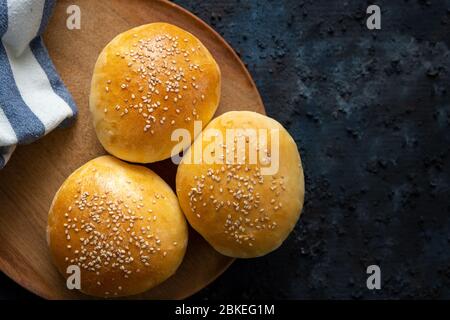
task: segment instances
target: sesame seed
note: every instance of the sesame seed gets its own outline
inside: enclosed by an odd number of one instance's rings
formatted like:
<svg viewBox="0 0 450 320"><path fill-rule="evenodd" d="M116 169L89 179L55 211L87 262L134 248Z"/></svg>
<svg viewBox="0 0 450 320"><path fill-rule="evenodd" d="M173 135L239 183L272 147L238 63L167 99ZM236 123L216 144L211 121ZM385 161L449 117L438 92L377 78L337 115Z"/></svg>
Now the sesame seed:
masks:
<svg viewBox="0 0 450 320"><path fill-rule="evenodd" d="M259 166L253 167L246 165L235 165L229 164L218 169L209 168L206 173L200 176L194 176L194 184L188 193L190 209L200 220L201 216L197 210L199 204L206 207L210 202L216 212L221 212L223 207L228 213L225 220L223 233L240 244L247 243L252 246L259 230L271 230L277 227L276 223L270 223L270 215L265 213L265 208L259 208L261 199L260 193L255 191L255 186L259 184L265 185L275 194L279 191L275 191L269 188L279 182L279 178L267 182L261 174ZM273 198L270 203L274 205L273 210L279 210L282 202L278 202ZM231 194L235 201L225 201L220 199L223 194L227 195ZM219 183L222 179L226 180L227 186L226 188L221 185L217 188L213 188L215 184ZM203 190L211 190L209 196L205 199L203 196ZM249 215L252 211L257 217L253 219L249 219ZM218 190L217 194L212 190Z"/></svg>
<svg viewBox="0 0 450 320"><path fill-rule="evenodd" d="M134 220L144 221L145 215L140 213L150 211L142 205L143 196L131 201L132 205L126 204L120 199L114 199L109 192L91 195L87 192L78 191L78 196L74 198L74 207L78 210L76 217L70 218L66 217L68 222L64 224L68 243L67 248L71 249L73 244L77 242L77 248L74 252L75 258L66 257L65 261L69 261L76 264L85 270L96 271L96 275L100 275L99 271L103 268L111 268L120 270L126 279L133 271L128 269L128 264L134 260L130 250L130 246L135 246L139 251L140 260L144 260L144 266L150 266L147 256L154 251L151 247L162 246L162 241L157 237L150 237L145 240L143 236L150 230L150 226L134 226ZM69 230L78 230L87 235L77 238L69 235Z"/></svg>
<svg viewBox="0 0 450 320"><path fill-rule="evenodd" d="M179 91L188 89L188 79L185 75L186 71L189 70L193 81L197 80L198 76L202 71L201 67L195 63L189 62L190 51L195 52L200 47L189 50L178 47L180 39L166 35L147 38L136 37L135 42L131 44L130 50L122 53L117 52L116 56L121 57L130 69L130 74L138 74L134 77L139 77L138 90L141 94L138 96L130 92L130 96L124 99L126 104L130 100L138 100L137 104L131 109L131 105L127 108L129 112L139 112L146 121L143 128L143 132L149 132L154 135L154 130L150 129L147 119L163 126L169 123L173 126L176 122L174 118L164 119L160 115L158 107L163 106L162 111L168 111L170 107L160 102L171 100L178 105L183 98ZM134 87L135 79L127 76L119 83L122 90ZM196 110L192 112L194 119L200 118ZM122 117L128 112L116 109ZM193 87L197 90L201 87L194 81ZM191 117L185 117L186 122L191 121ZM149 114L153 114L153 118L149 118ZM167 94L160 95L163 91ZM177 114L181 114L178 108ZM183 59L178 59L178 57L183 57ZM109 80L107 84L112 84ZM187 39L182 40L187 42Z"/></svg>

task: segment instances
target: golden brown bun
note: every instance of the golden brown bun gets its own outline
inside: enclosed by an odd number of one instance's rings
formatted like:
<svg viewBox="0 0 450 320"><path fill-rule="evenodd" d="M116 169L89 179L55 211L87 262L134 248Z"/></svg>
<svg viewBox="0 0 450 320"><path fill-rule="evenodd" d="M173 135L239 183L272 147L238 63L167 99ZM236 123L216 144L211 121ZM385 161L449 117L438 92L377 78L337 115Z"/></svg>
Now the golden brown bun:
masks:
<svg viewBox="0 0 450 320"><path fill-rule="evenodd" d="M303 205L304 195L304 179L300 156L295 142L286 130L275 120L253 112L238 111L226 113L212 121L203 131L202 139L198 138L187 152L178 169L176 180L176 187L181 207L191 226L197 231L219 252L230 257L249 258L264 255L279 247L294 227L298 219ZM214 139L210 140L205 138L205 133L212 129L218 129L225 138L226 129L248 129L279 129L280 152L279 170L276 174L262 175L262 168L268 168L267 164L259 160L255 163L249 162L249 152L246 152L245 164L227 164L215 163L187 164L201 140L203 145L199 148L204 152ZM261 152L274 158L270 151L273 142L269 131L267 134L269 141L266 148L260 148ZM248 150L258 148L254 140L248 139L245 143ZM229 153L231 148L223 148L223 154ZM236 148L236 140L231 140L232 145Z"/></svg>
<svg viewBox="0 0 450 320"><path fill-rule="evenodd" d="M178 128L188 129L193 136L194 120L201 120L205 126L212 118L219 104L221 81L220 69L212 56L200 41L191 34L175 26L165 23L154 23L134 28L115 37L102 51L95 66L91 85L90 106L97 135L104 148L112 155L131 162L148 163L165 159L171 157L171 150L178 143L171 141L171 133Z"/></svg>
<svg viewBox="0 0 450 320"><path fill-rule="evenodd" d="M55 264L64 277L68 276L66 270L69 265L79 265L81 272L81 291L90 295L102 297L127 296L140 293L156 286L175 273L184 256L188 238L187 225L173 191L162 179L149 169L139 166L131 165L109 156L103 156L90 161L71 174L56 194L49 212L47 234L48 244Z"/></svg>

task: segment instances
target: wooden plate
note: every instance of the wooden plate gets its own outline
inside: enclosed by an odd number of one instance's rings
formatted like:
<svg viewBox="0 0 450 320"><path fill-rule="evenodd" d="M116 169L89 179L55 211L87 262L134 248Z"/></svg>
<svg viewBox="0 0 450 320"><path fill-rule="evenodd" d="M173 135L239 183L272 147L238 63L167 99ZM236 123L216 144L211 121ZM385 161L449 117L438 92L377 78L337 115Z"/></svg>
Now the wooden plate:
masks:
<svg viewBox="0 0 450 320"><path fill-rule="evenodd" d="M66 289L64 280L51 263L45 239L45 232L48 210L55 192L71 172L89 160L105 153L95 135L88 109L89 86L93 67L100 51L117 34L133 27L151 22L164 21L180 26L197 36L212 53L220 65L222 73L222 98L217 114L232 110L249 110L264 113L262 101L252 79L240 60L228 44L206 24L192 14L170 2L137 0L71 0L59 1L44 38L52 59L79 107L79 116L74 126L68 129L59 129L31 145L19 146L5 169L0 172L0 269L22 286L43 297L53 299L88 298L80 293ZM187 254L178 272L171 278L156 288L133 298L150 299L179 299L187 297L204 287L216 278L232 263L233 259L221 255L215 251L197 234L191 229ZM174 187L176 168L169 160L149 166ZM81 9L81 30L70 30L66 29L67 7L76 3Z"/></svg>

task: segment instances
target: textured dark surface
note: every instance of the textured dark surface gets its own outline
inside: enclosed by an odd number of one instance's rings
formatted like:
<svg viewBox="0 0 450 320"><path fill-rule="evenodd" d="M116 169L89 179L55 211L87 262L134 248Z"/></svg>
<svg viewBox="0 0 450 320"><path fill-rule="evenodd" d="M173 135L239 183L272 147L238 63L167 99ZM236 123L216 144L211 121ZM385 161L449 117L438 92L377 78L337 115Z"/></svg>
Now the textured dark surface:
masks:
<svg viewBox="0 0 450 320"><path fill-rule="evenodd" d="M329 298L450 298L450 190L449 186L450 114L450 1L347 1L313 0L215 1L175 0L211 25L234 47L248 67L261 93L269 115L279 120L291 133L300 147L306 178L306 202L301 218L295 230L279 250L262 258L238 261L214 283L196 295L192 299L247 298L294 298L306 299ZM382 30L369 31L365 24L367 6L373 3L380 5L382 12ZM372 292L366 288L366 267L378 263L382 272L382 290ZM0 297L27 298L33 296L0 275Z"/></svg>

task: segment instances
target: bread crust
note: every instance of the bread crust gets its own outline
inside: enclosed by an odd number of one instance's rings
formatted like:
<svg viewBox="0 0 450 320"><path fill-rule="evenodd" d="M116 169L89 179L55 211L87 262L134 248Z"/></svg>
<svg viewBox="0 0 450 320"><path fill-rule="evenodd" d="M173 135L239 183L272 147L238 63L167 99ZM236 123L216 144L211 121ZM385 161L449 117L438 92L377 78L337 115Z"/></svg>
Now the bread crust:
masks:
<svg viewBox="0 0 450 320"><path fill-rule="evenodd" d="M70 275L66 273L68 266L73 265L80 267L81 275L81 292L98 297L109 297L134 295L155 287L175 273L183 258L187 247L188 235L187 225L178 203L176 196L170 187L151 170L141 166L131 165L110 156L103 156L90 161L72 173L62 185L56 194L50 209L48 219L47 236L50 253L57 268L66 279Z"/></svg>
<svg viewBox="0 0 450 320"><path fill-rule="evenodd" d="M115 37L100 53L93 72L90 95L90 107L97 135L104 148L114 156L127 161L142 163L148 163L168 159L177 141L171 141L171 134L176 128L187 129L193 137L195 120L200 120L204 126L211 120L219 104L221 88L221 79L220 68L207 48L194 36L181 28L165 23L153 23L131 29Z"/></svg>
<svg viewBox="0 0 450 320"><path fill-rule="evenodd" d="M209 142L203 133L202 139L198 138L187 152L178 169L176 179L176 189L182 210L191 226L197 231L218 251L227 256L245 258L262 256L278 248L293 229L301 213L304 199L304 178L300 156L295 142L281 124L270 118L253 112L243 111L232 111L224 114L215 119L204 129L204 133L211 129L218 130L225 137L227 129L261 129L265 130L278 129L279 135L279 168L277 174L261 175L261 170L266 164L259 161L251 165L248 155L244 164L208 164L204 161L200 164L193 163L193 154L201 140L204 154ZM246 145L247 150L258 148L250 139ZM269 141L267 150L271 150L271 141ZM223 153L228 153L229 148L225 148Z"/></svg>

